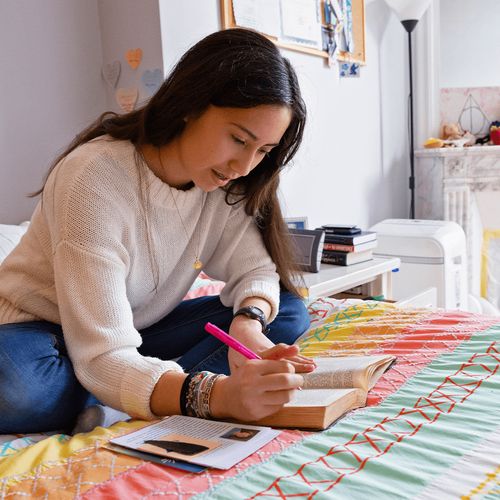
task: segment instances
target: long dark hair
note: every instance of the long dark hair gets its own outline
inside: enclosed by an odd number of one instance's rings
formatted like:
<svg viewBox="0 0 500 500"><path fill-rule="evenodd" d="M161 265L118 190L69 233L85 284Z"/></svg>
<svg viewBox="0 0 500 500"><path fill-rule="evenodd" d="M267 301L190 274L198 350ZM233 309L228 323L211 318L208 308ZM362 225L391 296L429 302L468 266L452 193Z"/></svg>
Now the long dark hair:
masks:
<svg viewBox="0 0 500 500"><path fill-rule="evenodd" d="M254 31L245 29L228 29L211 34L190 48L182 57L153 97L142 107L127 114L105 113L78 135L68 147L53 163L49 173L60 160L80 145L100 136L107 134L117 139L129 140L137 146L147 144L160 147L168 143L181 134L184 128L186 117L200 115L211 105L222 107L249 108L261 105L286 105L292 112L291 121L280 142L247 176L238 178L226 186L226 203L232 203L236 196L245 200L245 212L254 217L260 229L266 246L275 264L284 288L298 294L293 278L296 272L287 229L283 219L277 195L280 172L295 154L301 142L306 118L306 109L300 91L296 75L290 63L270 40Z"/></svg>

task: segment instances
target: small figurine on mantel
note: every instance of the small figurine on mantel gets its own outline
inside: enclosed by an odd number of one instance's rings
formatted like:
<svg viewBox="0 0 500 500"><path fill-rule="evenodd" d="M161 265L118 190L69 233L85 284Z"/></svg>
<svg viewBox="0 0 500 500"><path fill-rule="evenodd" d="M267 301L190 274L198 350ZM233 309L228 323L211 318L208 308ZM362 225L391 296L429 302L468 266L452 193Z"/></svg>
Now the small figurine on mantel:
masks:
<svg viewBox="0 0 500 500"><path fill-rule="evenodd" d="M424 146L426 148L458 147L464 147L476 145L476 137L471 133L467 131L463 131L458 123L444 123L441 128L440 138L436 138L432 137L425 141Z"/></svg>
<svg viewBox="0 0 500 500"><path fill-rule="evenodd" d="M461 127L458 123L443 123L441 131L441 137L444 142L444 147L450 147L473 146L476 142L476 138L473 134L468 131L463 131Z"/></svg>

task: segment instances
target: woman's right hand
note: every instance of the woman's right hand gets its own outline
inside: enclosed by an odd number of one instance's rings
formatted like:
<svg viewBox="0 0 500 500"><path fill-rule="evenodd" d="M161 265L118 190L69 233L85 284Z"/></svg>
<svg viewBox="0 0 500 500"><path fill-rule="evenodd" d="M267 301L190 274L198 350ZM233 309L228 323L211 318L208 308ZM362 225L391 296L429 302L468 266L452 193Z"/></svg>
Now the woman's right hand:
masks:
<svg viewBox="0 0 500 500"><path fill-rule="evenodd" d="M277 412L282 406L293 398L295 390L303 384L303 377L295 372L293 365L289 362L284 360L248 360L231 373L231 375L217 380L212 391L210 406L213 418L231 418L248 422L255 421Z"/></svg>

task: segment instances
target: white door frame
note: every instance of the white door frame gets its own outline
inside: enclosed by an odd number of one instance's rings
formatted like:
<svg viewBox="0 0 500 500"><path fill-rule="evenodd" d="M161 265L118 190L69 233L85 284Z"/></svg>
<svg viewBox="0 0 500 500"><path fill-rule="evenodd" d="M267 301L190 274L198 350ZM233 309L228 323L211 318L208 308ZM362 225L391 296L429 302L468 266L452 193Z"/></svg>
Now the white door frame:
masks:
<svg viewBox="0 0 500 500"><path fill-rule="evenodd" d="M435 137L439 136L440 120L440 20L439 13L440 9L439 0L433 0L415 29L414 46L415 61L414 66L414 91L415 121L415 149L421 149L424 141L431 136Z"/></svg>

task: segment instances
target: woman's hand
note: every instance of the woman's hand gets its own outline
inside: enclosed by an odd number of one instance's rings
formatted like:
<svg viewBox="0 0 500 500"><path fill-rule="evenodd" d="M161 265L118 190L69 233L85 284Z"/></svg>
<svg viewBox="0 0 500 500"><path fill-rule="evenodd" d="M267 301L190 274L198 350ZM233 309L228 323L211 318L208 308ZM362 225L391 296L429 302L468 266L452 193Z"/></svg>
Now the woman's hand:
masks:
<svg viewBox="0 0 500 500"><path fill-rule="evenodd" d="M299 354L299 346L282 344L275 345L262 333L260 322L243 317L235 317L230 328L230 333L246 346L261 356L262 360L249 360L234 350L229 348L228 356L231 372L230 376L218 380L213 389L211 401L211 412L214 418L233 418L249 422L261 419L276 412L292 399L296 390L303 384L303 378L299 373L312 372L315 368L314 361Z"/></svg>
<svg viewBox="0 0 500 500"><path fill-rule="evenodd" d="M301 375L295 373L293 364L283 360L267 360L247 360L236 369L230 376L218 379L212 391L210 407L213 418L232 418L249 422L258 420L274 413L293 398L296 389L302 385L303 379Z"/></svg>
<svg viewBox="0 0 500 500"><path fill-rule="evenodd" d="M210 402L210 410L213 418L233 418L249 422L254 421L274 413L293 398L296 389L303 384L303 377L295 372L293 364L283 360L245 360L242 365L235 370L230 376L222 376L216 380L211 393ZM154 389L151 398L151 411L158 416L180 414L180 393L187 374L174 371L167 371L161 376Z"/></svg>
<svg viewBox="0 0 500 500"><path fill-rule="evenodd" d="M229 334L240 342L249 349L258 354L274 346L274 343L267 338L262 332L262 326L258 321L242 316L236 316L230 325ZM230 348L228 351L228 359L231 373L246 362L247 358Z"/></svg>
<svg viewBox="0 0 500 500"><path fill-rule="evenodd" d="M291 363L296 373L306 373L314 371L316 365L313 359L299 354L299 349L297 345L289 345L280 343L258 353L263 359L276 360L285 360Z"/></svg>
<svg viewBox="0 0 500 500"><path fill-rule="evenodd" d="M312 359L299 354L299 348L295 345L280 344L276 345L262 333L260 323L254 320L241 316L237 316L233 321L230 327L229 334L253 351L264 359L276 360L280 359L289 361L294 367L296 373L306 373L311 372L317 367ZM228 349L228 358L231 374L247 360L244 356L232 349Z"/></svg>

